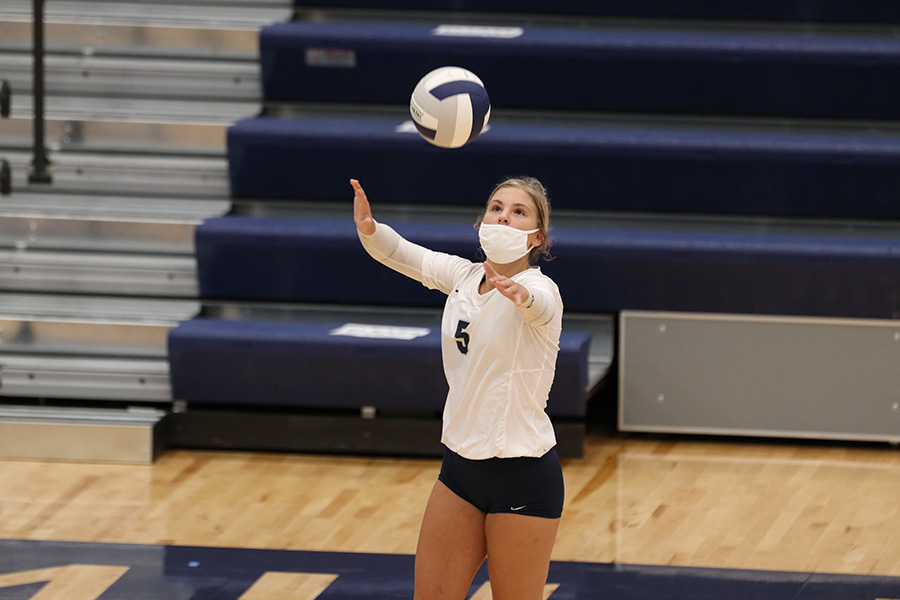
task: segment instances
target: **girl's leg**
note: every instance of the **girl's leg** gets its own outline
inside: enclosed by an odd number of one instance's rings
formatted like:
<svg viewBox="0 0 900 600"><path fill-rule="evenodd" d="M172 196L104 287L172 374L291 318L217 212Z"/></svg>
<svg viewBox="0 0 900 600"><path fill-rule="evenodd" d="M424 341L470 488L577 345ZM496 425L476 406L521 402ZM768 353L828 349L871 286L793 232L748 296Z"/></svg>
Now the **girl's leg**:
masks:
<svg viewBox="0 0 900 600"><path fill-rule="evenodd" d="M485 525L489 572L493 600L542 600L549 569L550 560L560 520L555 519L504 513L496 513L487 515Z"/></svg>
<svg viewBox="0 0 900 600"><path fill-rule="evenodd" d="M485 526L485 514L449 490L442 482L438 481L434 487L426 507L417 547L415 563L415 600L464 600L473 579L486 555Z"/></svg>

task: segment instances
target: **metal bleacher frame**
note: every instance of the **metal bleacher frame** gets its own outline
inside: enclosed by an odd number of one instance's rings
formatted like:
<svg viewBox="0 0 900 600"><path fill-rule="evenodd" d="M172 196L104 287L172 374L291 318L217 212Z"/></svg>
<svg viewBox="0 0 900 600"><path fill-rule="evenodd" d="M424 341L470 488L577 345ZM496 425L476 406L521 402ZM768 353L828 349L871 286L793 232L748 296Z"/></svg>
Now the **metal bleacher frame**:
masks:
<svg viewBox="0 0 900 600"><path fill-rule="evenodd" d="M290 17L290 3L264 1L156 3L13 0L0 6L0 79L4 81L0 145L4 179L0 215L0 457L150 463L165 446L165 419L172 407L166 352L167 330L199 312L192 230L205 219L230 211L224 131L236 119L259 111L256 37L260 26Z"/></svg>

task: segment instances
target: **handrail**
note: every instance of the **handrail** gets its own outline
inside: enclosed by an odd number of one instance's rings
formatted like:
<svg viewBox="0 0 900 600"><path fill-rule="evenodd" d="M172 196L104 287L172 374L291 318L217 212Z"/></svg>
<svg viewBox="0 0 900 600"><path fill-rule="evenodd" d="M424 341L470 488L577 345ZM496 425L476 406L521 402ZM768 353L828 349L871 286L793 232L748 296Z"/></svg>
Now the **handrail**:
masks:
<svg viewBox="0 0 900 600"><path fill-rule="evenodd" d="M5 118L10 117L11 105L11 88L7 80L3 80L0 84L0 117ZM0 162L0 195L6 196L10 194L11 190L11 174L10 165L7 160L3 159Z"/></svg>
<svg viewBox="0 0 900 600"><path fill-rule="evenodd" d="M11 108L11 88L9 83L7 80L3 80L0 84L0 117L6 118L10 116Z"/></svg>
<svg viewBox="0 0 900 600"><path fill-rule="evenodd" d="M52 182L51 163L47 156L45 138L44 98L45 94L44 81L44 0L34 0L33 39L33 88L34 110L33 120L34 128L33 159L29 174L29 183L48 184ZM11 89L8 81L4 80L0 83L0 117L9 117L11 109ZM11 191L11 171L9 161L0 159L0 195L9 195Z"/></svg>
<svg viewBox="0 0 900 600"><path fill-rule="evenodd" d="M51 164L46 154L44 120L44 0L34 0L34 26L33 30L34 62L33 80L34 94L34 156L29 175L29 182L47 184L52 183Z"/></svg>
<svg viewBox="0 0 900 600"><path fill-rule="evenodd" d="M0 160L0 195L7 196L11 193L11 175L9 162L6 160Z"/></svg>

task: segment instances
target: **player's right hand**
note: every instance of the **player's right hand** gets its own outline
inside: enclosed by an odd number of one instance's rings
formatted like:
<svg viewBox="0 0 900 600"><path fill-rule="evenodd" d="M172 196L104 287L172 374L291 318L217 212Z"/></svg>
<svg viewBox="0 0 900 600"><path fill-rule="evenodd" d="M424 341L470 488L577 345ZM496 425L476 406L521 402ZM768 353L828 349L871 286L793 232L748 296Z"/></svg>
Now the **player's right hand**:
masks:
<svg viewBox="0 0 900 600"><path fill-rule="evenodd" d="M358 231L364 235L374 235L376 226L366 194L357 180L351 178L350 182L355 191L354 204L354 220L357 226Z"/></svg>

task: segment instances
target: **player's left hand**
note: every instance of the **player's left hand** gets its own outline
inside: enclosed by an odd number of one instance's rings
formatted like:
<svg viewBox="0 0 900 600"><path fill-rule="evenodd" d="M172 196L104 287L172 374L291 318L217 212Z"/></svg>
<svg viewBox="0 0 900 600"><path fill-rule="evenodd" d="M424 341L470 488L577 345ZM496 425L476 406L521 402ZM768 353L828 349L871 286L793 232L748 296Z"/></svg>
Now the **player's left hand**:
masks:
<svg viewBox="0 0 900 600"><path fill-rule="evenodd" d="M487 260L484 264L487 280L504 296L508 298L516 304L516 306L521 306L530 299L530 293L528 289L509 278L499 274L490 264Z"/></svg>

